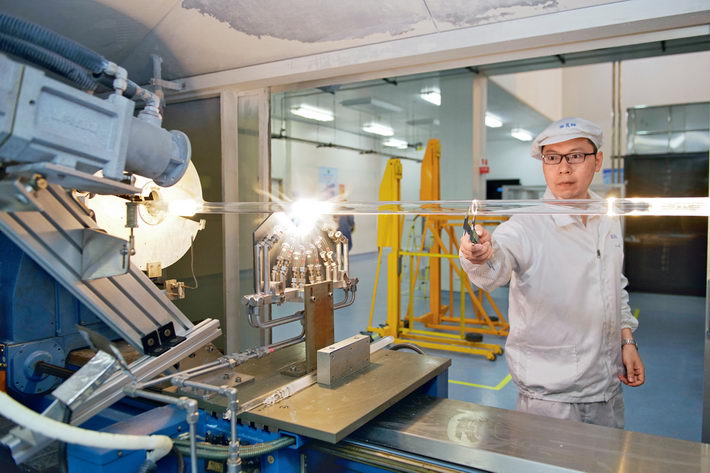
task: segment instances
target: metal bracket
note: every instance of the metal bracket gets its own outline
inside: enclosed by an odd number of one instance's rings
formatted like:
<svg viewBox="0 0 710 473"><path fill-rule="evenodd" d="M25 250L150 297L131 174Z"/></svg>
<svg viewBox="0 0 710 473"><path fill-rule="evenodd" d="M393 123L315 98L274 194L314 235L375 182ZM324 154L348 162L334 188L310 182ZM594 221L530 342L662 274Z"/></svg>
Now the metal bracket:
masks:
<svg viewBox="0 0 710 473"><path fill-rule="evenodd" d="M34 200L29 195L32 189L18 179L12 180L0 180L0 211L14 212L27 211L33 211L38 210Z"/></svg>
<svg viewBox="0 0 710 473"><path fill-rule="evenodd" d="M185 340L185 337L176 335L175 332L173 323L169 322L156 330L141 338L144 354L151 356L158 356Z"/></svg>
<svg viewBox="0 0 710 473"><path fill-rule="evenodd" d="M94 192L100 194L119 194L119 195L140 193L140 189L128 184L113 180L96 176L92 174L76 170L72 168L49 162L39 162L37 163L15 165L7 167L7 172L11 174L30 177L36 174L41 174L49 181L69 189L75 188L90 192Z"/></svg>
<svg viewBox="0 0 710 473"><path fill-rule="evenodd" d="M118 361L111 355L103 351L99 351L90 361L52 392L52 395L73 411L86 399L94 393L96 389L106 381L112 374L118 370Z"/></svg>
<svg viewBox="0 0 710 473"><path fill-rule="evenodd" d="M82 266L82 272L81 279L84 281L125 274L128 272L130 265L130 248L128 248L129 242L120 238L110 235L98 229L86 228L83 231Z"/></svg>

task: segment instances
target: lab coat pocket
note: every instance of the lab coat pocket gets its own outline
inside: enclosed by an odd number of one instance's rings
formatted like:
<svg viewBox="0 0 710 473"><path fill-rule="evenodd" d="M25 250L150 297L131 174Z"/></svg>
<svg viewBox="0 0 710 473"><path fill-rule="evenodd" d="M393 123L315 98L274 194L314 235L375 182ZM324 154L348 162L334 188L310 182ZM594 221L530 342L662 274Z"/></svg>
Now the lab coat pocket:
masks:
<svg viewBox="0 0 710 473"><path fill-rule="evenodd" d="M550 394L569 392L579 379L578 357L575 346L571 345L550 346L526 345L524 351L523 368L523 382L529 390L543 394Z"/></svg>

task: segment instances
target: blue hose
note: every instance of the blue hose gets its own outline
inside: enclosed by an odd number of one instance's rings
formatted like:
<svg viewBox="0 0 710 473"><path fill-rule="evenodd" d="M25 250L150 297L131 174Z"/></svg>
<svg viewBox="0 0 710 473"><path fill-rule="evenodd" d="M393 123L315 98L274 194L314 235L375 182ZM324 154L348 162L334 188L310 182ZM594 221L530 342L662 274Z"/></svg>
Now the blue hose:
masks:
<svg viewBox="0 0 710 473"><path fill-rule="evenodd" d="M31 43L0 32L0 50L16 56L45 68L66 78L85 90L94 90L97 84L89 72L80 66L61 56L53 52Z"/></svg>
<svg viewBox="0 0 710 473"><path fill-rule="evenodd" d="M85 68L95 74L101 73L108 62L103 56L69 39L38 25L4 13L0 13L0 33L31 43L55 53L60 56Z"/></svg>

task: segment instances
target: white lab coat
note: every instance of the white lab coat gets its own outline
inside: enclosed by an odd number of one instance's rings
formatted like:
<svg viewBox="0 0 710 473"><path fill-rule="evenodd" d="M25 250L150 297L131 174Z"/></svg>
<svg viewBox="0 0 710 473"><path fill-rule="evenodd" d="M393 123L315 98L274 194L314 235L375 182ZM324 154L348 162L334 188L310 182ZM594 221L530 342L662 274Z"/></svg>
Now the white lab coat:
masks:
<svg viewBox="0 0 710 473"><path fill-rule="evenodd" d="M461 264L475 285L489 292L510 281L509 312L510 331L505 348L509 370L522 395L537 399L562 402L607 402L621 390L618 374L623 372L620 332L622 328L636 329L638 323L631 313L625 288L628 281L622 273L623 243L619 218L603 216L589 217L585 227L579 217L564 215L516 215L496 229L493 234L492 270L487 264L474 265L461 256ZM555 199L548 188L544 199Z"/></svg>

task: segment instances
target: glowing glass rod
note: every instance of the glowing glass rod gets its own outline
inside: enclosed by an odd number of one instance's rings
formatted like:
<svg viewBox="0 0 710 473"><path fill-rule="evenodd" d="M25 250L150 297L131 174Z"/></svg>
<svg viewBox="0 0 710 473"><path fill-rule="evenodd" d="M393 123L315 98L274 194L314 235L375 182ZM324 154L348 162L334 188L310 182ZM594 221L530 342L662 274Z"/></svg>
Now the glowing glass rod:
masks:
<svg viewBox="0 0 710 473"><path fill-rule="evenodd" d="M576 215L645 216L710 216L710 198L612 198L597 200L496 200L452 201L385 201L363 202L348 201L342 202L303 200L292 202L283 201L263 202L208 202L191 200L151 201L144 203L175 215L190 216L197 214L268 214L276 212L295 213L312 213L318 215L423 215L462 216L472 213L478 215L551 215L555 214Z"/></svg>

